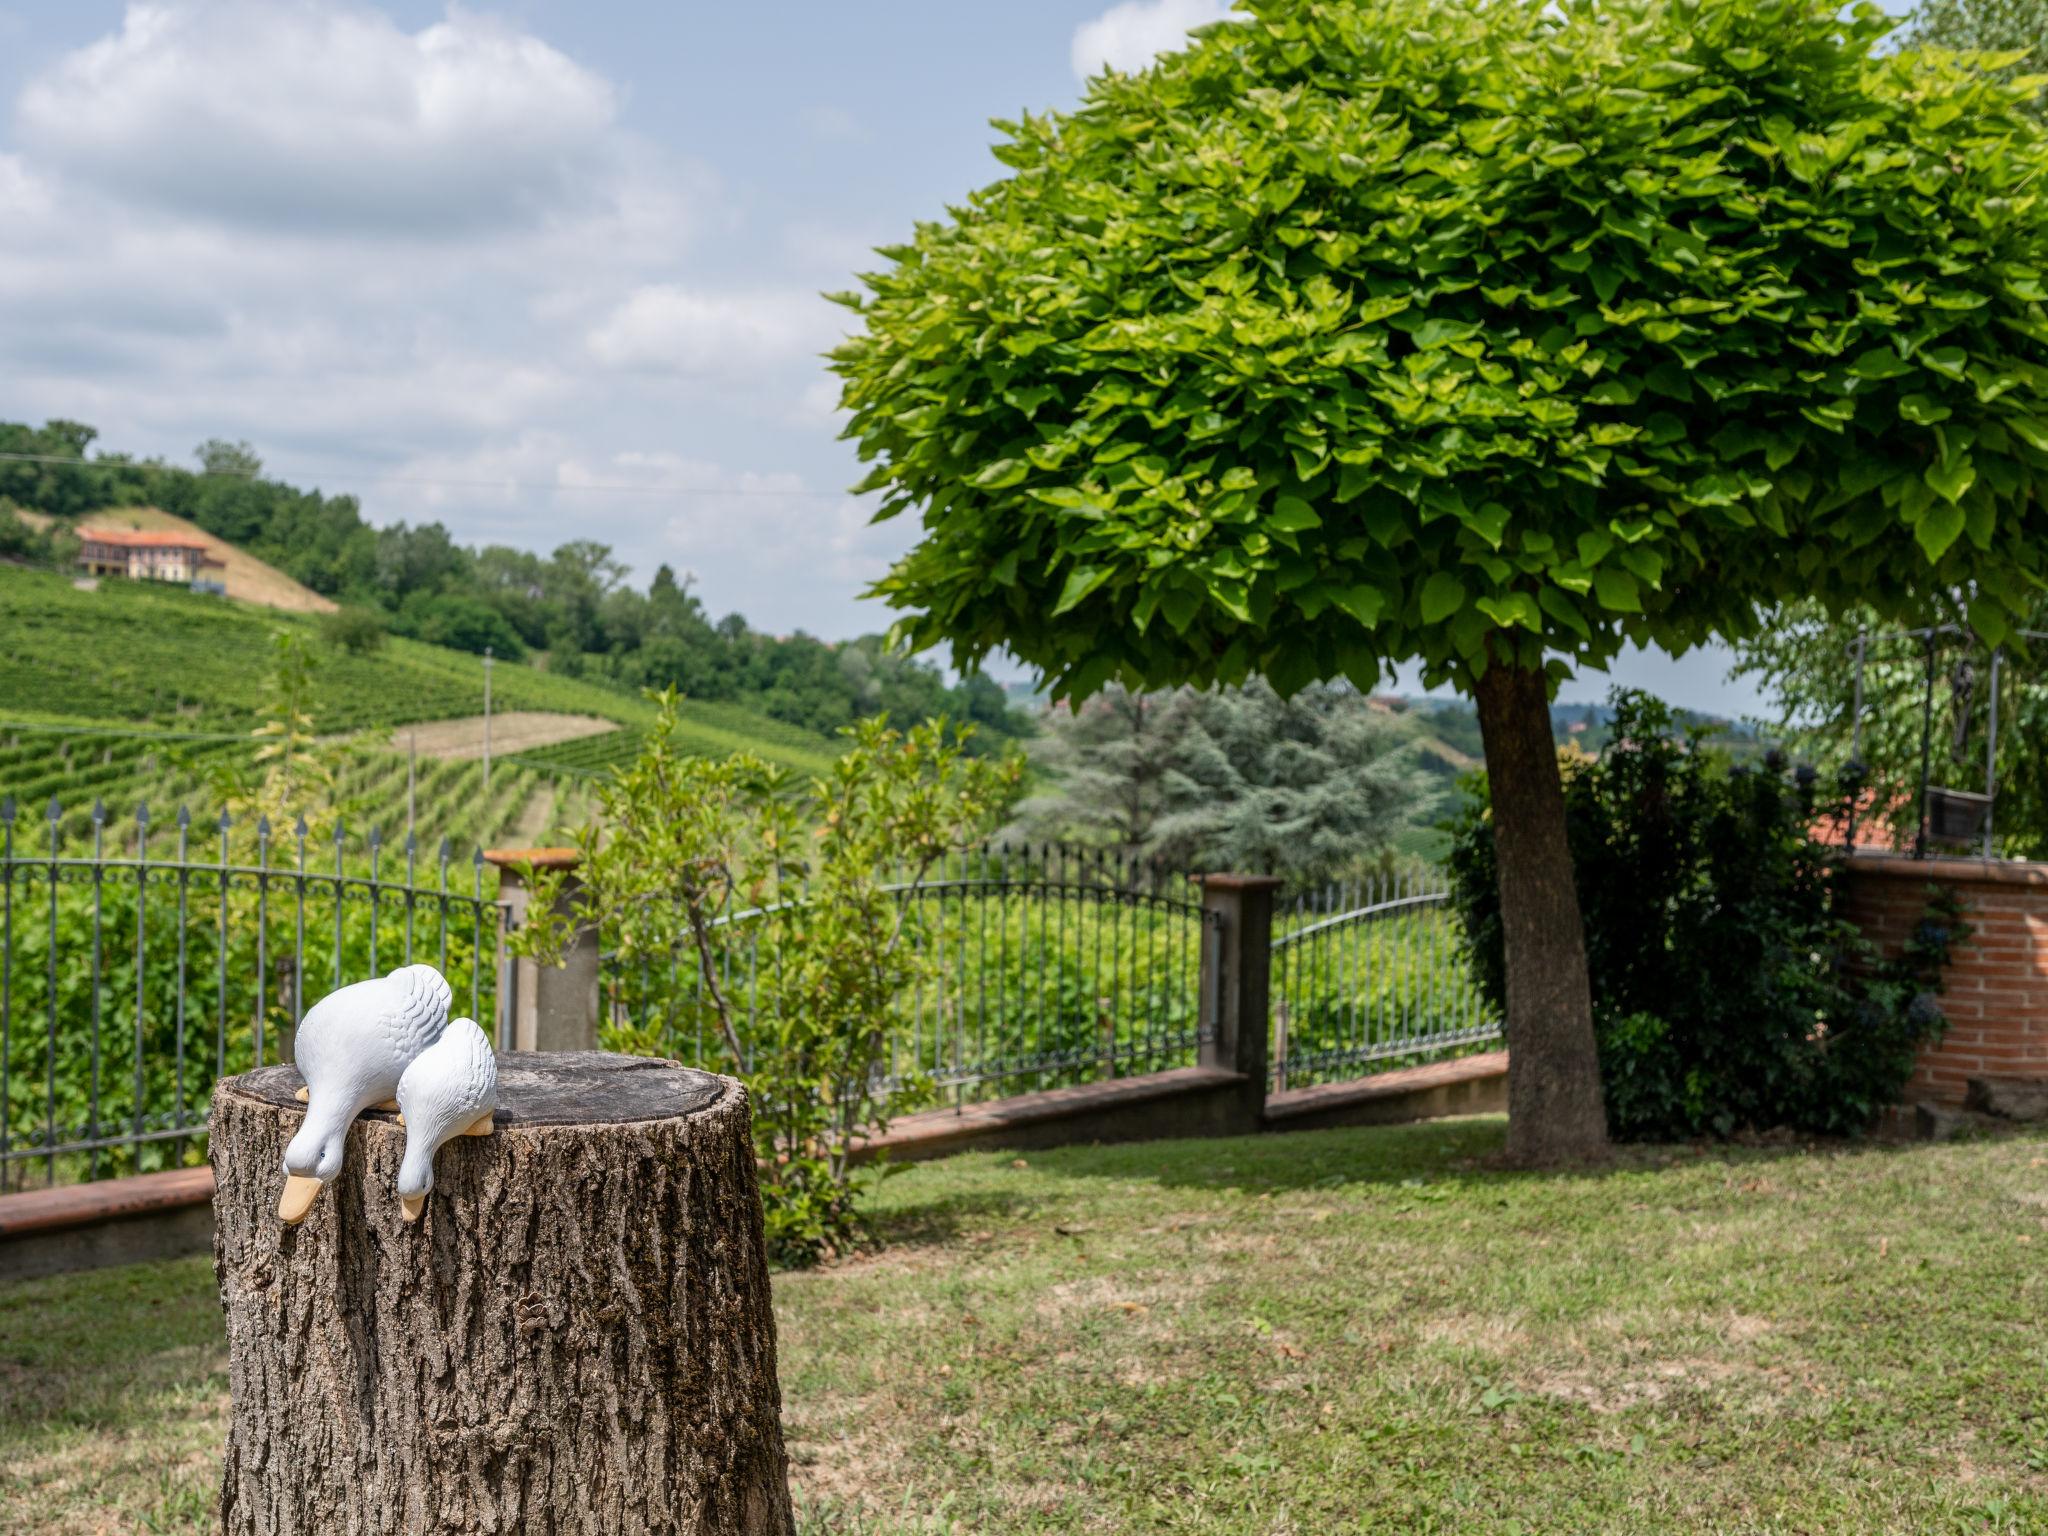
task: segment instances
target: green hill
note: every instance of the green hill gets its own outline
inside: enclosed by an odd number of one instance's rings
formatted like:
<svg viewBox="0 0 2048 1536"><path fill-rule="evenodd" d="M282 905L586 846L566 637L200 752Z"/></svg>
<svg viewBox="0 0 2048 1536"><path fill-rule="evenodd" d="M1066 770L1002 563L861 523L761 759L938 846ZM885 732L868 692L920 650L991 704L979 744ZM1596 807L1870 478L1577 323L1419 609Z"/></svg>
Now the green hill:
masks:
<svg viewBox="0 0 2048 1536"><path fill-rule="evenodd" d="M311 710L317 731L384 746L393 726L478 715L483 710L483 662L475 656L396 637L360 656L323 642L313 619L254 608L166 585L110 580L87 592L60 575L0 566L0 792L39 806L54 794L70 805L101 795L124 808L145 793L162 805L170 792L194 793L205 783L207 765L237 751L234 741L260 722L274 631L293 628L308 635L315 657ZM492 669L492 709L551 712L612 719L625 728L507 758L530 781L582 778L630 755L655 710L646 700L617 689L502 661ZM682 734L686 745L713 755L748 750L799 772L820 772L834 756L833 742L733 705L685 703Z"/></svg>
<svg viewBox="0 0 2048 1536"><path fill-rule="evenodd" d="M270 634L286 627L317 634L314 622L161 585L111 580L85 592L58 575L0 567L0 628L8 662L0 671L0 712L36 711L74 717L226 729L247 728L259 718ZM483 706L483 661L476 656L397 637L363 656L322 645L313 684L315 725L326 734L479 714ZM630 726L651 722L655 710L644 698L596 683L550 675L532 666L500 662L493 668L493 708L594 715ZM732 705L685 703L685 736L708 751L751 750L799 769L820 769L833 754L829 740Z"/></svg>

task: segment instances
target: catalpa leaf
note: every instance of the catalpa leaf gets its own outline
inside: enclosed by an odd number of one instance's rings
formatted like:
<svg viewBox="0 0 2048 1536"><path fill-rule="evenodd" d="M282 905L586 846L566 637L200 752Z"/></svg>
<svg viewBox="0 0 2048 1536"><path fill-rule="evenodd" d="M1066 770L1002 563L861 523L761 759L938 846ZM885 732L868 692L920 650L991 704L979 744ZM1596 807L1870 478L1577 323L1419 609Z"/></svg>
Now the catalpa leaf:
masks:
<svg viewBox="0 0 2048 1536"><path fill-rule="evenodd" d="M1965 517L1961 507L1949 502L1935 501L1924 511L1914 529L1916 539L1931 563L1938 561L1962 533L1965 526Z"/></svg>
<svg viewBox="0 0 2048 1536"><path fill-rule="evenodd" d="M1431 576L1424 586L1420 601L1422 621L1427 624L1438 624L1455 614L1465 603L1467 592L1463 582L1455 575L1449 572L1439 571Z"/></svg>
<svg viewBox="0 0 2048 1536"><path fill-rule="evenodd" d="M1601 606L1612 611L1638 613L1642 611L1638 586L1633 574L1617 568L1602 568L1594 573L1594 592Z"/></svg>
<svg viewBox="0 0 2048 1536"><path fill-rule="evenodd" d="M1375 587L1364 585L1356 585L1335 591L1333 598L1337 606L1368 628L1376 626L1385 607L1385 594Z"/></svg>
<svg viewBox="0 0 2048 1536"><path fill-rule="evenodd" d="M1950 460L1945 460L1932 465L1926 470L1924 478L1927 484L1950 503L1958 503L1976 480L1976 471L1967 455Z"/></svg>
<svg viewBox="0 0 2048 1536"><path fill-rule="evenodd" d="M1021 483L1031 471L1027 461L1017 458L1005 458L990 463L974 476L971 483L980 488L994 490L1005 489Z"/></svg>
<svg viewBox="0 0 2048 1536"><path fill-rule="evenodd" d="M1053 611L1055 617L1067 612L1083 601L1106 582L1114 572L1110 567L1080 566L1069 574L1058 602Z"/></svg>
<svg viewBox="0 0 2048 1536"><path fill-rule="evenodd" d="M1321 519L1308 502L1298 496L1284 495L1277 499L1274 508L1265 521L1270 528L1284 532L1301 532L1321 526Z"/></svg>

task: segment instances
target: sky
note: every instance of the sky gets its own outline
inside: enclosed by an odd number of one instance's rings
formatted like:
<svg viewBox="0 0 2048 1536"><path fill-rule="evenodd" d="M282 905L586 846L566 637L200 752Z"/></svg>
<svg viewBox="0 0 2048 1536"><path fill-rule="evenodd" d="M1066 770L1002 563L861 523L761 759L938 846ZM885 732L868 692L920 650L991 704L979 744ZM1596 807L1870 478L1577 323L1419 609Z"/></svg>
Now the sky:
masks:
<svg viewBox="0 0 2048 1536"><path fill-rule="evenodd" d="M458 6L339 0L0 0L0 420L71 418L97 426L103 447L184 462L205 438L247 439L278 478L358 496L372 522L441 520L460 541L548 549L575 537L608 542L643 583L662 562L689 574L713 615L739 611L760 629L840 638L885 628L891 615L859 595L916 534L910 519L870 528L821 353L845 330L845 314L820 295L850 287L872 252L999 175L988 118L1076 104L1086 75L1109 63L1132 69L1226 9L1227 0L761 0L749 5L541 0ZM1761 707L1751 687L1726 680L1726 653L1633 655L1614 674L1690 707L1740 713ZM1589 676L1566 688L1566 698L1600 697L1608 680Z"/></svg>

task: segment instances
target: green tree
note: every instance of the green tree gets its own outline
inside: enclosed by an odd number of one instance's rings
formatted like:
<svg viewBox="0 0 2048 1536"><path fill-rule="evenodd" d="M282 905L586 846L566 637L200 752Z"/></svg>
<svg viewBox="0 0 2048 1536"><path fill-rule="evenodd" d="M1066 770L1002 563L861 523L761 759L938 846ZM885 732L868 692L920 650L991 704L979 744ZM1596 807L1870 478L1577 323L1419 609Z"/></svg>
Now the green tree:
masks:
<svg viewBox="0 0 2048 1536"><path fill-rule="evenodd" d="M2048 557L2048 516L2037 493L2048 450L2042 133L2020 92L1939 54L1878 51L1891 23L1868 4L1843 17L1832 0L1254 1L1145 73L1096 81L1080 110L1000 124L1008 175L891 249L849 304L861 327L833 356L881 517L919 508L923 537L878 585L916 644L950 642L963 665L1003 644L1069 694L1268 677L1283 694L1340 675L1367 689L1398 660L1475 696L1491 772L1508 969L1512 1158L1534 1163L1600 1152L1605 1136L1583 943L1546 699L1558 679L1635 641L1674 649L1751 630L1769 605L1798 594L1907 614L1935 590L1969 590L1971 622L1996 638L2024 608Z"/></svg>
<svg viewBox="0 0 2048 1536"><path fill-rule="evenodd" d="M1285 700L1261 680L1237 690L1180 688L1160 694L1135 694L1114 685L1086 701L1052 709L1032 754L1052 783L1019 807L1016 830L1026 837L1101 843L1187 867L1268 871L1307 881L1325 877L1388 852L1397 833L1435 798L1411 766L1405 735L1349 688L1312 688Z"/></svg>
<svg viewBox="0 0 2048 1536"><path fill-rule="evenodd" d="M1954 601L1941 602L1919 617L1914 626L1953 625L1935 638L1932 722L1923 721L1928 657L1924 642L1863 608L1832 618L1811 602L1782 610L1778 622L1741 643L1736 673L1757 679L1774 705L1777 741L1830 776L1856 765L1855 774L1867 787L1860 839L1909 842L1917 832L1923 739L1926 735L1931 783L1975 791L1983 788L1989 736L1992 677L1989 649L1960 627ZM2004 650L1997 676L1997 757L1993 822L1996 846L2009 857L2048 857L2048 658L2038 643ZM2048 634L2048 600L2043 600L2027 628ZM1851 720L1858 703L1857 648L1863 640L1860 716Z"/></svg>
<svg viewBox="0 0 2048 1536"><path fill-rule="evenodd" d="M373 610L361 607L342 607L322 616L318 625L321 638L330 646L356 656L369 655L381 650L385 643L386 633L382 617Z"/></svg>
<svg viewBox="0 0 2048 1536"><path fill-rule="evenodd" d="M213 437L200 444L194 452L203 474L252 480L261 477L262 461L252 445L245 441L230 442Z"/></svg>
<svg viewBox="0 0 2048 1536"><path fill-rule="evenodd" d="M943 721L897 733L877 717L846 730L847 749L829 773L800 790L778 769L746 754L718 760L686 754L676 743L677 696L670 692L635 764L617 771L599 790L600 814L583 830L579 888L571 912L558 912L560 873L534 874L530 911L558 914L515 933L515 951L552 959L576 921L597 924L625 970L644 958L677 981L660 1006L680 1023L692 1014L751 1091L771 1251L786 1262L811 1262L843 1246L853 1229L854 1142L883 1126L894 1101L880 1091L888 1041L930 959L931 945L911 942L913 928L932 919L917 893L941 861L981 840L1016 782L1015 766L967 758ZM660 1031L643 1019L622 1046L661 1053ZM752 998L737 995L751 977Z"/></svg>
<svg viewBox="0 0 2048 1536"><path fill-rule="evenodd" d="M2048 4L2042 0L1925 0L1911 16L1909 39L1915 45L1995 55L1985 62L2000 78L2011 79L2023 72L2038 73L2044 61L2043 48L2048 42ZM2038 111L2043 100L2037 82L2032 96Z"/></svg>

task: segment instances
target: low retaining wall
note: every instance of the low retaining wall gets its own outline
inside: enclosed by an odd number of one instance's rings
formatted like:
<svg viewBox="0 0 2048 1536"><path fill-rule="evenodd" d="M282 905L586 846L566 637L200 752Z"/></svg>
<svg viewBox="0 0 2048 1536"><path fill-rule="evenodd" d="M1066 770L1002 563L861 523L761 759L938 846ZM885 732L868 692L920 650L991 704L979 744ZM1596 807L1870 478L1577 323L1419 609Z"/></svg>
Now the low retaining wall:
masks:
<svg viewBox="0 0 2048 1536"><path fill-rule="evenodd" d="M971 1149L1035 1150L1062 1145L1211 1136L1406 1122L1459 1114L1505 1111L1506 1052L1498 1052L1269 1096L1258 1124L1244 1121L1249 1083L1244 1074L1211 1067L1193 1067L902 1117L856 1154L913 1163ZM208 1167L0 1196L0 1282L211 1251L214 1178Z"/></svg>
<svg viewBox="0 0 2048 1536"><path fill-rule="evenodd" d="M1020 1096L954 1110L928 1111L894 1120L886 1134L863 1147L862 1156L885 1154L893 1161L914 1162L969 1149L1028 1150L1054 1146L1402 1123L1451 1115L1505 1112L1507 1053L1494 1052L1271 1095L1255 1123L1244 1121L1244 1075L1215 1069L1191 1068Z"/></svg>
<svg viewBox="0 0 2048 1536"><path fill-rule="evenodd" d="M1961 1105L1968 1078L1975 1076L2048 1076L2048 864L1952 858L1919 861L1900 856L1858 854L1847 873L1847 915L1886 953L1896 953L1925 915L1932 886L1955 890L1973 934L1953 951L1940 1003L1950 1025L1943 1041L1922 1051L1905 1095L1909 1104Z"/></svg>
<svg viewBox="0 0 2048 1536"><path fill-rule="evenodd" d="M207 1252L212 1246L213 1170L203 1167L0 1196L0 1282Z"/></svg>

